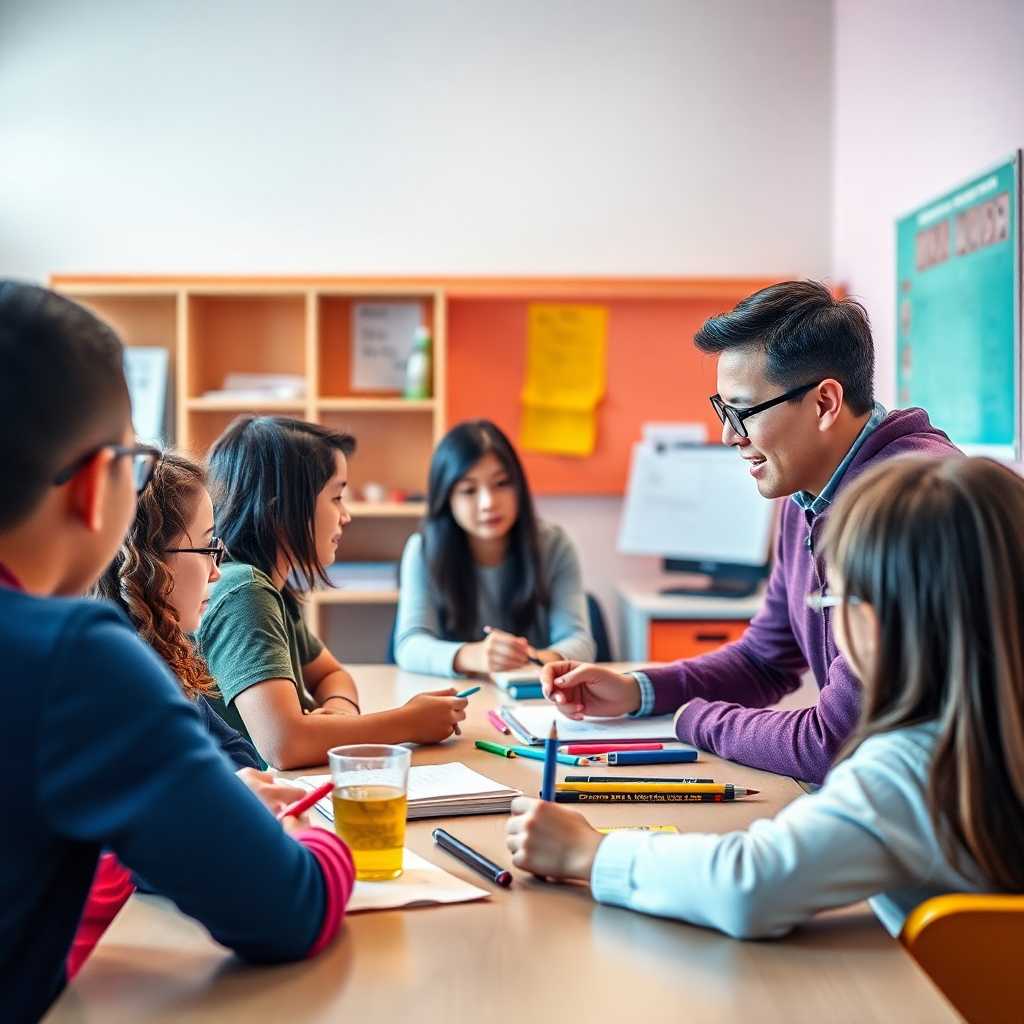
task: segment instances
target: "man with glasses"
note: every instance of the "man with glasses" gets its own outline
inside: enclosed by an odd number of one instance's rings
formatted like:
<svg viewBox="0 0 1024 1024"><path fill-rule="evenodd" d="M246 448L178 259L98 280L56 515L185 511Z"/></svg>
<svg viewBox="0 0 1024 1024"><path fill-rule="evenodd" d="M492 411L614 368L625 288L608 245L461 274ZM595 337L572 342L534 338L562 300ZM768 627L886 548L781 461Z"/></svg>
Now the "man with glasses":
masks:
<svg viewBox="0 0 1024 1024"><path fill-rule="evenodd" d="M785 282L762 290L741 301L733 311L708 319L694 338L699 351L717 356L718 392L709 399L722 423L722 440L744 460L762 497L784 498L774 563L762 607L742 639L713 653L626 675L598 666L565 662L551 664L543 670L545 692L568 716L675 713L678 738L729 759L818 783L858 721L861 687L834 644L830 604L807 600L826 591L824 569L815 547L832 502L840 488L870 464L904 454L949 455L957 451L943 432L933 427L923 409L887 411L873 398L874 348L866 312L858 302L834 297L826 287L816 282ZM809 668L820 690L813 707L771 711L770 706L797 689Z"/></svg>

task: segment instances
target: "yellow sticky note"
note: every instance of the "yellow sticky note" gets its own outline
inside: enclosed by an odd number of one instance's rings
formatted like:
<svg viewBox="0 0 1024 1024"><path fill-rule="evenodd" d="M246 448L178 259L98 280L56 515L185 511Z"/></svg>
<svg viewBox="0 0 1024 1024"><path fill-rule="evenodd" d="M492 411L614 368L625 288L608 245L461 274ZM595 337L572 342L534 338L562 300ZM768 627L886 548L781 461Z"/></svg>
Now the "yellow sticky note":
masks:
<svg viewBox="0 0 1024 1024"><path fill-rule="evenodd" d="M556 454L584 456L592 453L596 439L596 405L604 395L606 382L607 311L603 307L561 304L531 304L528 314L527 361L526 378L522 392L523 414L520 442L525 449Z"/></svg>

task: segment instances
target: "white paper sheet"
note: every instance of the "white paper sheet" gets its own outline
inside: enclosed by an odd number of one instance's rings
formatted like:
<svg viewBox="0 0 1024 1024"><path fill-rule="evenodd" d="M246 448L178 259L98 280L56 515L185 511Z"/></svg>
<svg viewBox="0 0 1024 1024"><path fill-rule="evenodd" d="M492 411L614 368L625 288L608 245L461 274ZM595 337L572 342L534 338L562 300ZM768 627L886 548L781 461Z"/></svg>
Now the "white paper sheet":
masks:
<svg viewBox="0 0 1024 1024"><path fill-rule="evenodd" d="M405 382L406 365L413 348L416 332L422 321L422 306L415 302L356 302L352 307L352 390L402 390Z"/></svg>
<svg viewBox="0 0 1024 1024"><path fill-rule="evenodd" d="M557 721L559 740L588 741L624 740L677 741L671 715L641 718L587 719L580 721L574 721L563 716L549 705L539 706L527 706L520 704L502 710L511 726L513 718L521 725L533 742L543 742L543 738L548 736L553 720Z"/></svg>
<svg viewBox="0 0 1024 1024"><path fill-rule="evenodd" d="M397 879L379 882L357 881L347 908L349 913L405 907L449 904L489 898L490 892L465 882L424 859L409 849L404 849L404 873Z"/></svg>

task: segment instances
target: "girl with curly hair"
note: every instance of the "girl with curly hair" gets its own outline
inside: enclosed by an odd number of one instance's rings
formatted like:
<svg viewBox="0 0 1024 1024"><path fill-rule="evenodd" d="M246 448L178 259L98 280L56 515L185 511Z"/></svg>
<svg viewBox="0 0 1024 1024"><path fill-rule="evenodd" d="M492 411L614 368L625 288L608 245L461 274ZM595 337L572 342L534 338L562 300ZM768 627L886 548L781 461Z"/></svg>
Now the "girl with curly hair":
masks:
<svg viewBox="0 0 1024 1024"><path fill-rule="evenodd" d="M219 578L224 546L213 534L213 510L203 467L178 453L165 452L145 490L139 495L135 519L116 558L96 586L96 593L118 604L126 612L140 635L172 669L186 697L192 701L212 737L233 763L241 780L274 812L305 793L300 788L274 781L270 774L262 771L263 763L253 745L220 717L207 700L218 695L216 684L188 635L196 630L206 606L208 586Z"/></svg>

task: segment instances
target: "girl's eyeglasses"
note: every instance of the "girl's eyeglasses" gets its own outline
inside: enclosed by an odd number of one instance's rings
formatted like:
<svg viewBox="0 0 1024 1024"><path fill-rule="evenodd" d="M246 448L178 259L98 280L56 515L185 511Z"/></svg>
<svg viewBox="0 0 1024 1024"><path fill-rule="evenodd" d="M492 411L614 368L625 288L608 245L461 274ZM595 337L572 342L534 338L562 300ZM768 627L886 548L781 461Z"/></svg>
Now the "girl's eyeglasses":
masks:
<svg viewBox="0 0 1024 1024"><path fill-rule="evenodd" d="M215 567L219 567L225 557L226 551L223 541L218 538L213 537L209 547L186 547L170 548L166 549L165 553L193 553L205 555L211 558Z"/></svg>
<svg viewBox="0 0 1024 1024"><path fill-rule="evenodd" d="M807 607L814 611L821 613L827 608L833 608L844 604L857 605L862 603L862 599L855 595L814 593L807 596L806 601Z"/></svg>

